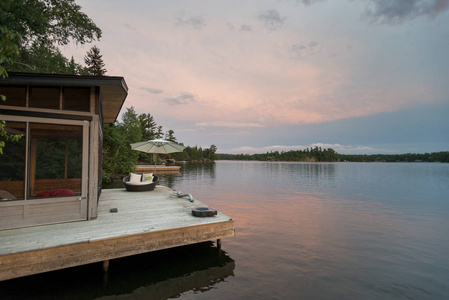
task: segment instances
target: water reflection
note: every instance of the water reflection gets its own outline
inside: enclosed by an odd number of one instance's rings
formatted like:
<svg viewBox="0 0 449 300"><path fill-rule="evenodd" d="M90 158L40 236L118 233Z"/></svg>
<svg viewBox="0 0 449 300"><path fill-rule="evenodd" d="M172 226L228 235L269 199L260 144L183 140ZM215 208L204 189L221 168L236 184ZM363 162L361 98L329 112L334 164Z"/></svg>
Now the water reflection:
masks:
<svg viewBox="0 0 449 300"><path fill-rule="evenodd" d="M171 172L157 171L156 174L159 178L159 185L167 186L171 188L175 189L176 183L179 183L181 181L190 182L194 185L201 184L212 184L215 182L216 174L215 162L210 162L208 163L186 163L181 165L180 172L176 173ZM120 175L120 179L113 180L112 182L102 185L102 189L124 188L124 185L121 179L128 175L125 174L121 176Z"/></svg>
<svg viewBox="0 0 449 300"><path fill-rule="evenodd" d="M449 200L449 164L406 164L239 162L217 162L211 165L182 165L181 174L160 175L160 183L193 195L197 199L235 219L236 236L223 241L225 261L217 257L211 244L191 253L193 248L174 249L151 254L147 259L134 258L112 261L108 286L102 286L100 265L76 268L78 273L70 275L73 269L52 277L31 277L42 279L23 281L6 291L25 297L43 294L42 298L60 298L70 292L74 299L112 298L116 295L125 298L152 299L152 294L160 298L216 299L449 299L449 259L446 252L449 247ZM204 266L197 268L197 260L206 259ZM23 286L29 286L28 292L20 291ZM6 287L0 283L0 293ZM65 280L49 284L53 280Z"/></svg>
<svg viewBox="0 0 449 300"><path fill-rule="evenodd" d="M0 299L108 299L117 297L133 299L165 299L178 297L185 292L201 293L209 290L230 276L234 276L235 262L222 250L218 251L210 242L181 247L118 259L111 261L109 271L105 278L100 263L78 267L6 281L0 283Z"/></svg>
<svg viewBox="0 0 449 300"><path fill-rule="evenodd" d="M218 172L207 188L194 177L191 181L189 176L179 177L173 182L174 188L193 193L195 198L205 202L235 219L236 236L226 241L225 246L236 261L236 277L230 280L230 285L221 285L219 290L194 297L198 299L268 299L416 299L429 298L449 299L449 287L445 281L449 272L449 261L445 254L449 244L447 234L449 226L447 197L449 186L439 184L449 179L449 165L317 163L238 162L216 162ZM202 180L209 180L205 173Z"/></svg>
<svg viewBox="0 0 449 300"><path fill-rule="evenodd" d="M214 185L216 178L216 165L214 161L209 163L203 163L199 164L193 163L187 163L182 165L180 174L161 174L159 177L159 184L175 189L179 189L178 184L180 182L189 182L191 186L206 185Z"/></svg>

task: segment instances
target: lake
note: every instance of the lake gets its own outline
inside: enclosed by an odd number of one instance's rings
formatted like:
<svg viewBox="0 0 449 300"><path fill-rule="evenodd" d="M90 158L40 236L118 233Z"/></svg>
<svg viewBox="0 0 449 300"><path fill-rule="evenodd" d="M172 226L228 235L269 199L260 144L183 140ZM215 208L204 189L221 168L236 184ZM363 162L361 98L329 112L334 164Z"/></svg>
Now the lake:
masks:
<svg viewBox="0 0 449 300"><path fill-rule="evenodd" d="M222 240L222 251L218 252L211 242L150 253L111 261L109 274L103 275L99 263L12 280L0 283L0 299L167 299L171 298L190 299L449 299L449 164L429 163L310 163L219 161L212 164L183 165L181 174L161 175L159 183L192 195L235 220L236 236Z"/></svg>

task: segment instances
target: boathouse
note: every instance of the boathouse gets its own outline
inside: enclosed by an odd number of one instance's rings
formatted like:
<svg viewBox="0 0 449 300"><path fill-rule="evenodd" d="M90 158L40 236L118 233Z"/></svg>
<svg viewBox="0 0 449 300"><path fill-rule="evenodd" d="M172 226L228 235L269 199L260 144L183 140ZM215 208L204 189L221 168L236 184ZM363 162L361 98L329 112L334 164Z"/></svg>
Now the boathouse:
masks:
<svg viewBox="0 0 449 300"><path fill-rule="evenodd" d="M18 142L7 142L0 159L0 230L5 229L92 219L97 217L98 201L101 191L102 124L115 122L128 92L128 88L123 77L62 75L47 74L15 73L10 72L9 77L0 80L0 94L6 96L6 101L0 101L0 120L6 121L4 130L8 133L22 136Z"/></svg>

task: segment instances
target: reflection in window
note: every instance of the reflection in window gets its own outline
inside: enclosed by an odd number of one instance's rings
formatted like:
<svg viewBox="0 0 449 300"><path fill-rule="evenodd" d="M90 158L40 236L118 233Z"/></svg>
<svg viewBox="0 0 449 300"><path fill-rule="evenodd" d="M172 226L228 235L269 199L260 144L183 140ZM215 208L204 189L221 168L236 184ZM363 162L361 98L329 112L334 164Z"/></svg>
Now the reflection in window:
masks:
<svg viewBox="0 0 449 300"><path fill-rule="evenodd" d="M19 141L5 140L3 136L0 140L5 142L6 144L3 150L3 155L0 155L0 200L5 201L19 199L23 199L24 195L25 173L25 169L26 131L26 123L6 122L5 131L7 135L23 135Z"/></svg>
<svg viewBox="0 0 449 300"><path fill-rule="evenodd" d="M82 157L82 126L41 124L33 123L30 128L30 142L31 146L30 157L30 180L29 193L31 197L38 197L67 196L81 193ZM59 190L56 195L54 190ZM66 190L61 193L61 189Z"/></svg>

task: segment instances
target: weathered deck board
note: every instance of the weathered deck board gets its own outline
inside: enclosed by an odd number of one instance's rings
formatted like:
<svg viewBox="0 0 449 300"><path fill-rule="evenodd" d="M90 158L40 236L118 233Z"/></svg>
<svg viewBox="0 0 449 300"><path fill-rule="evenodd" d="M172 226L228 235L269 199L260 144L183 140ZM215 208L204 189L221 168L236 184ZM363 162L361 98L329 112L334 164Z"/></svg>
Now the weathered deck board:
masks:
<svg viewBox="0 0 449 300"><path fill-rule="evenodd" d="M116 258L210 240L234 236L234 221L219 212L217 216L210 218L197 218L191 215L191 208L205 205L197 200L192 203L184 198L177 198L176 193L167 187L157 186L156 190L149 192L127 192L123 189L103 190L100 200L97 219L93 220L15 229L0 231L0 280L7 279ZM118 213L111 213L110 208L118 208Z"/></svg>

